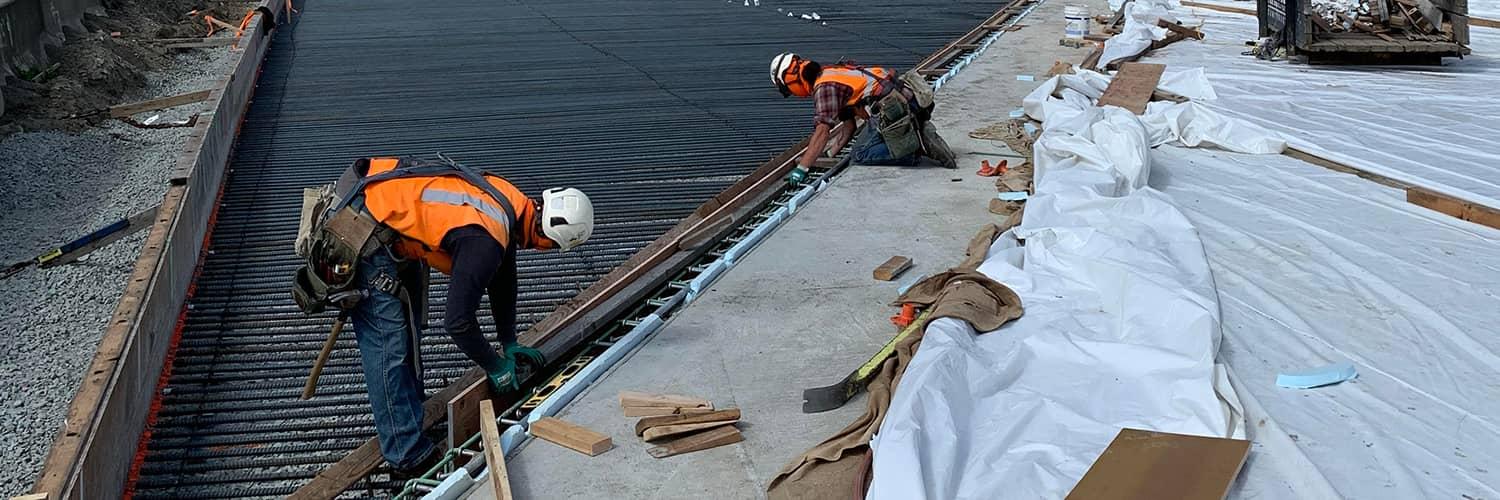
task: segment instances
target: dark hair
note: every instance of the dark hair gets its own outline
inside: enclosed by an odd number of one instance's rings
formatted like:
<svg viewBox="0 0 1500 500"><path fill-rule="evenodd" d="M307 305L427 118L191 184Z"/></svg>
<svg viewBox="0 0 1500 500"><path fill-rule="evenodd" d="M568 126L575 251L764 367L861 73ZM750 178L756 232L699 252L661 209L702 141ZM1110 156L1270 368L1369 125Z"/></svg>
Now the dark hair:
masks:
<svg viewBox="0 0 1500 500"><path fill-rule="evenodd" d="M809 89L810 89L822 71L821 65L815 61L809 60L802 70L801 79L807 83Z"/></svg>

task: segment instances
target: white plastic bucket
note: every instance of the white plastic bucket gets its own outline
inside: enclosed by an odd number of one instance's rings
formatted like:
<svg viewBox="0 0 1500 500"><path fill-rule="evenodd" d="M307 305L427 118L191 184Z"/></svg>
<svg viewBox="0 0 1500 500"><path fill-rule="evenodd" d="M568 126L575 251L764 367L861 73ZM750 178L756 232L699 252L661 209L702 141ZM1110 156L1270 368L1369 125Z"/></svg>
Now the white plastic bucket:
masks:
<svg viewBox="0 0 1500 500"><path fill-rule="evenodd" d="M1064 14L1066 22L1065 34L1067 38L1083 38L1089 34L1089 15L1087 6L1081 5L1067 5L1064 9Z"/></svg>

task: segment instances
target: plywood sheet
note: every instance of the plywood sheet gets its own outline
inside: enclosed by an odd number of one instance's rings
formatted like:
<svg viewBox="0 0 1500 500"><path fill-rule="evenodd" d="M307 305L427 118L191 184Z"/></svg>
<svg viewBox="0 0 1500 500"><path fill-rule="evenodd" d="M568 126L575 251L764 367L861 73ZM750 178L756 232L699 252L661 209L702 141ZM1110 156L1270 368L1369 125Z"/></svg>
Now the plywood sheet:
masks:
<svg viewBox="0 0 1500 500"><path fill-rule="evenodd" d="M1224 498L1248 455L1250 441L1166 433L1134 429L1122 429L1067 497L1071 500L1119 499L1140 500L1172 498L1182 500L1216 500Z"/></svg>

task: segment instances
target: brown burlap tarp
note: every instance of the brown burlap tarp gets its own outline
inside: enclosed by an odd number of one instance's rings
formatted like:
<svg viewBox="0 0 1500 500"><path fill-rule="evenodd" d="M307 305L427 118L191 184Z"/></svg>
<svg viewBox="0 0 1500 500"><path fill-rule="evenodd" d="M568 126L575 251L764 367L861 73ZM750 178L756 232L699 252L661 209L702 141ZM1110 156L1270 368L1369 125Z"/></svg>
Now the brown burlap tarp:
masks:
<svg viewBox="0 0 1500 500"><path fill-rule="evenodd" d="M878 431L891 401L892 395L927 329L924 324L897 345L893 356L885 360L867 387L866 411L838 433L815 446L785 466L769 484L767 494L773 500L848 498L863 498L870 466L869 439ZM975 235L968 248L968 257L961 266L926 278L913 285L895 303L918 303L931 309L926 322L945 316L967 321L981 332L992 331L1006 322L1020 317L1023 311L1019 297L1006 286L987 277L976 270L987 254L988 247L1003 230L991 223Z"/></svg>

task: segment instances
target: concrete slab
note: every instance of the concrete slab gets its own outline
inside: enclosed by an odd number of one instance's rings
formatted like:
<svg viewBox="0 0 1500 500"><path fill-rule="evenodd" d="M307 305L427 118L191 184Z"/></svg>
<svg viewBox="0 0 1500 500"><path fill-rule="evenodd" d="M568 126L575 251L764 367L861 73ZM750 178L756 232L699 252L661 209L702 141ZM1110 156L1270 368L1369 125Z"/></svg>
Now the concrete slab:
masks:
<svg viewBox="0 0 1500 500"><path fill-rule="evenodd" d="M894 311L888 304L901 284L959 263L969 237L983 224L1000 220L986 209L996 190L991 179L973 175L982 158L995 162L1013 154L1001 143L968 138L970 130L1005 120L1035 82L1017 80L1016 75L1043 75L1055 60L1080 61L1088 51L1057 45L1063 33L1063 1L1041 3L1022 23L1027 26L1004 37L940 91L936 122L959 157L959 170L855 166L848 171L696 301L673 318L661 332L557 416L613 437L615 449L593 458L544 442L531 440L510 459L509 474L518 498L751 498L763 496L765 485L788 461L845 426L864 409L863 395L837 411L811 415L800 413L802 389L834 383L863 362L896 332L887 319ZM740 407L744 443L665 459L653 459L633 432L634 418L623 418L615 397L623 390L677 393L708 398L720 407ZM892 255L911 256L915 265L893 283L872 280L871 271ZM1106 9L1104 1L1085 1L1098 13ZM488 492L476 492L472 498L489 498Z"/></svg>

